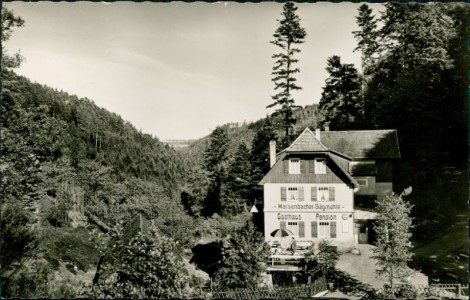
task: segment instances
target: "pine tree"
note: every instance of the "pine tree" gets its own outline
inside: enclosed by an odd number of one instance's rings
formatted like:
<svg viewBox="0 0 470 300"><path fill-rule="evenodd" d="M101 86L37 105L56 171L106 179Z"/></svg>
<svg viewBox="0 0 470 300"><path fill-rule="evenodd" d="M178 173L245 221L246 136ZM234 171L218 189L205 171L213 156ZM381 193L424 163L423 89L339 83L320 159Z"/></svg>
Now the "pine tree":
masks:
<svg viewBox="0 0 470 300"><path fill-rule="evenodd" d="M252 185L251 178L251 164L249 158L250 151L243 141L239 146L228 168L226 186L228 192L231 200L230 203L225 204L225 209L231 210L233 215L241 211L241 205L246 203L250 204L251 192Z"/></svg>
<svg viewBox="0 0 470 300"><path fill-rule="evenodd" d="M287 2L283 8L282 16L285 17L281 20L277 20L279 25L274 34L275 40L270 42L283 50L271 57L275 59L272 75L274 76L272 80L275 84L275 91L280 90L277 94L271 97L275 102L267 106L268 108L278 106L275 115L283 115L283 126L285 130L285 134L286 144L288 144L290 139L290 131L295 121L293 114L293 110L297 108L292 97L292 92L301 89L297 84L294 75L301 71L293 65L299 61L293 56L301 50L293 46L303 43L306 36L305 29L300 26L300 19L296 14L297 7L291 2Z"/></svg>
<svg viewBox="0 0 470 300"><path fill-rule="evenodd" d="M215 213L221 213L223 205L223 196L225 192L224 185L226 179L227 163L227 154L229 142L226 130L219 126L211 133L210 138L209 145L204 154L205 168L210 179L208 193L204 202L204 206L201 212L206 216L210 216Z"/></svg>
<svg viewBox="0 0 470 300"><path fill-rule="evenodd" d="M323 88L322 97L319 104L319 108L325 116L323 123L329 123L330 127L334 129L353 129L358 127L362 119L362 111L363 107L361 102L360 91L360 83L357 71L353 64L342 64L339 56L332 56L327 61L328 65L326 69L329 75Z"/></svg>
<svg viewBox="0 0 470 300"><path fill-rule="evenodd" d="M278 140L275 128L272 122L271 118L267 117L261 126L256 132L252 142L250 154L250 159L252 171L252 179L251 179L253 186L252 193L252 197L259 200L263 198L263 192L262 187L258 185L258 182L266 175L270 168L270 154L269 145L270 141L276 141Z"/></svg>
<svg viewBox="0 0 470 300"><path fill-rule="evenodd" d="M358 46L353 51L361 50L362 71L365 75L367 72L367 68L372 61L372 57L377 51L379 45L377 41L378 36L377 25L377 21L372 14L372 9L369 8L367 4L362 4L358 10L359 14L356 18L357 25L360 27L360 31L354 31L353 33L358 42Z"/></svg>

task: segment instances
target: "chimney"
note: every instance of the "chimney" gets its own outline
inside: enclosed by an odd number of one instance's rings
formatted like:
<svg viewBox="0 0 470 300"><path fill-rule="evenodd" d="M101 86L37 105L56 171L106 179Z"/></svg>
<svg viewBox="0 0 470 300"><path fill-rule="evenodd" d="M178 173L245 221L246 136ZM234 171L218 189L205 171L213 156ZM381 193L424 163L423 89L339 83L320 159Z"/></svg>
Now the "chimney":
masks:
<svg viewBox="0 0 470 300"><path fill-rule="evenodd" d="M276 161L276 141L270 141L269 145L270 147L270 167L271 169L274 165Z"/></svg>
<svg viewBox="0 0 470 300"><path fill-rule="evenodd" d="M318 141L322 140L320 138L320 129L315 129L315 137Z"/></svg>

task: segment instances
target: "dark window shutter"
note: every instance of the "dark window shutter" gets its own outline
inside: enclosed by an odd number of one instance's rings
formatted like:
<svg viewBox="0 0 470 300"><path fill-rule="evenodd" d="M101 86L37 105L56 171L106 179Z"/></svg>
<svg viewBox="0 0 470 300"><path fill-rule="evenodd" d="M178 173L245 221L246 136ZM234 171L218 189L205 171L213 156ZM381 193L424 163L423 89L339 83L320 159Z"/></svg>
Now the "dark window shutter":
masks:
<svg viewBox="0 0 470 300"><path fill-rule="evenodd" d="M282 229L286 229L286 221L280 221L280 228Z"/></svg>
<svg viewBox="0 0 470 300"><path fill-rule="evenodd" d="M299 201L304 201L304 189L303 187L299 187L298 189Z"/></svg>
<svg viewBox="0 0 470 300"><path fill-rule="evenodd" d="M311 237L313 238L317 238L318 236L318 231L317 226L318 228L317 221L312 221L311 224Z"/></svg>
<svg viewBox="0 0 470 300"><path fill-rule="evenodd" d="M335 187L329 187L329 201L335 201Z"/></svg>
<svg viewBox="0 0 470 300"><path fill-rule="evenodd" d="M313 160L309 160L309 172L311 173L315 173L315 161Z"/></svg>
<svg viewBox="0 0 470 300"><path fill-rule="evenodd" d="M306 173L306 169L307 165L306 167L307 161L305 160L300 160L300 172L301 174L305 174Z"/></svg>
<svg viewBox="0 0 470 300"><path fill-rule="evenodd" d="M304 221L300 221L299 224L299 237L301 238L305 237L305 225Z"/></svg>
<svg viewBox="0 0 470 300"><path fill-rule="evenodd" d="M317 201L317 187L311 187L311 201Z"/></svg>
<svg viewBox="0 0 470 300"><path fill-rule="evenodd" d="M330 221L330 234L331 238L336 238L336 221L332 221L331 223Z"/></svg>
<svg viewBox="0 0 470 300"><path fill-rule="evenodd" d="M286 187L281 187L281 201L286 201Z"/></svg>
<svg viewBox="0 0 470 300"><path fill-rule="evenodd" d="M287 159L283 161L283 165L284 173L289 173L289 159L288 161Z"/></svg>

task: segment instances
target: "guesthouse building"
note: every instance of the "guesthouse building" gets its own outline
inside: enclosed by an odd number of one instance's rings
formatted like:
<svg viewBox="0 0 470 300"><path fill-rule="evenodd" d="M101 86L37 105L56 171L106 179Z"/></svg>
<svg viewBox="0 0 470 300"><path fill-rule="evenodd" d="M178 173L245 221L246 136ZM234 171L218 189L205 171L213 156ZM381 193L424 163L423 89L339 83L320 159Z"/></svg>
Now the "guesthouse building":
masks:
<svg viewBox="0 0 470 300"><path fill-rule="evenodd" d="M265 240L271 243L274 239L270 234L275 230L281 228L290 230L298 242L317 243L323 239L330 240L341 251L351 250L357 243L374 243L373 223L377 216L374 210L375 200L392 192L393 161L400 158L400 154L396 130L332 131L311 130L306 128L289 147L277 153L275 142L270 143L270 159L271 169L260 182L264 189L263 211Z"/></svg>

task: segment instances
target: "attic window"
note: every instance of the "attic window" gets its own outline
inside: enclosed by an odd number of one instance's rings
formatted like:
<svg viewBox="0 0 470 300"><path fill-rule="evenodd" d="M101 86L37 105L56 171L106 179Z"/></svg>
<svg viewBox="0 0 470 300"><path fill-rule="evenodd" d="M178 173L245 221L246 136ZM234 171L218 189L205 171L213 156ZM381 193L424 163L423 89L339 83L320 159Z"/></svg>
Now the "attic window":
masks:
<svg viewBox="0 0 470 300"><path fill-rule="evenodd" d="M326 162L325 158L316 158L315 161L315 174L325 174L326 172Z"/></svg>
<svg viewBox="0 0 470 300"><path fill-rule="evenodd" d="M289 173L292 174L300 174L300 161L297 157L297 159L290 159L289 162Z"/></svg>
<svg viewBox="0 0 470 300"><path fill-rule="evenodd" d="M357 182L359 186L368 186L368 180L366 179L356 179Z"/></svg>

